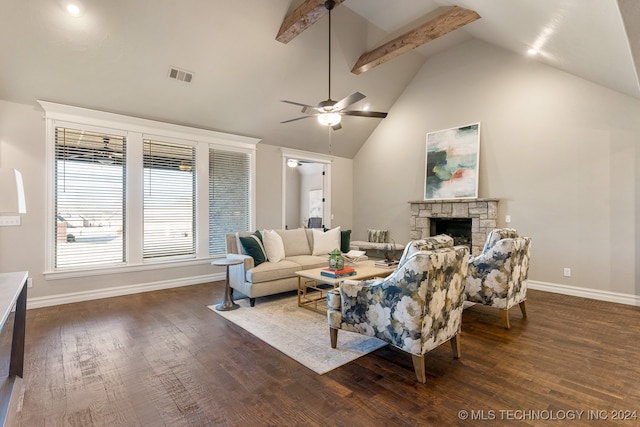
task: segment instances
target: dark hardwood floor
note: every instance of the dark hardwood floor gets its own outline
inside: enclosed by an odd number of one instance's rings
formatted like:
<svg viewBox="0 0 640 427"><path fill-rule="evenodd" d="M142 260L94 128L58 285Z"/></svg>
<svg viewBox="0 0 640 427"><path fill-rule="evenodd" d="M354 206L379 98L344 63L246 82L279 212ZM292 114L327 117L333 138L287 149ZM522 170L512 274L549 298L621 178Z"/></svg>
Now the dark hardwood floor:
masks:
<svg viewBox="0 0 640 427"><path fill-rule="evenodd" d="M205 307L223 297L223 282L214 283L33 310L27 312L26 354L23 399L14 418L17 426L326 426L567 425L640 425L640 420L617 420L613 418L640 413L640 308L534 291L529 291L528 320L523 320L517 307L511 310L511 330L502 329L498 310L477 306L464 311L461 360L452 359L450 346L445 344L427 355L427 384L416 383L410 356L385 348L320 376Z"/></svg>

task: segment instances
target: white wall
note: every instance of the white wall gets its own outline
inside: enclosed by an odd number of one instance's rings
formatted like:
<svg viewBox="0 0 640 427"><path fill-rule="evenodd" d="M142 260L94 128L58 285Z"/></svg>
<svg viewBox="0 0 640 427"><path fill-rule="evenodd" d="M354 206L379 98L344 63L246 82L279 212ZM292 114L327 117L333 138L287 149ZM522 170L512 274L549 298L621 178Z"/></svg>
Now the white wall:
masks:
<svg viewBox="0 0 640 427"><path fill-rule="evenodd" d="M409 237L409 200L423 200L426 133L476 122L481 122L479 197L500 199L499 226L505 226L504 216L511 214L511 226L533 239L530 279L550 285L570 286L630 295L640 295L638 231L640 227L638 208L640 173L640 101L546 66L531 59L476 41L471 41L429 59L354 159L354 238L365 239L367 228L387 228L396 241L407 242ZM572 277L563 277L563 267L572 268Z"/></svg>

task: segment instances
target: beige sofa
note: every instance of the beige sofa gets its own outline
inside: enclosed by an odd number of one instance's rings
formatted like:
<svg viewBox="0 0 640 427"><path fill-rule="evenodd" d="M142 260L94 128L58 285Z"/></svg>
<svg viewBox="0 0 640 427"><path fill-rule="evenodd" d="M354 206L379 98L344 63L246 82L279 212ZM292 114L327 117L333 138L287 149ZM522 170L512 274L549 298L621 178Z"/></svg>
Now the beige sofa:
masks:
<svg viewBox="0 0 640 427"><path fill-rule="evenodd" d="M285 259L275 263L267 261L256 266L252 257L246 254L240 242L239 236L250 236L251 232L226 233L227 258L243 259L243 264L229 266L229 281L232 288L249 297L251 306L255 306L255 298L298 289L298 277L295 272L301 270L328 266L328 255L312 255L313 247L313 230L300 228L291 230L275 230L282 239L284 245Z"/></svg>

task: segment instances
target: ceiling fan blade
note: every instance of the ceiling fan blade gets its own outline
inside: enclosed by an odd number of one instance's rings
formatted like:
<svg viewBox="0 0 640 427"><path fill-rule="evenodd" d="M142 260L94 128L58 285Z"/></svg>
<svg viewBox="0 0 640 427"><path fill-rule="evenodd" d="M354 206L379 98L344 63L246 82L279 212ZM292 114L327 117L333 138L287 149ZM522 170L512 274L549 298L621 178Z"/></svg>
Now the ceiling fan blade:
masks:
<svg viewBox="0 0 640 427"><path fill-rule="evenodd" d="M364 117L379 118L386 118L388 114L389 113L383 112L368 111L358 110L344 110L346 111L342 111L339 113L343 115L354 116Z"/></svg>
<svg viewBox="0 0 640 427"><path fill-rule="evenodd" d="M366 96L363 94L359 92L354 92L336 103L333 107L333 111L340 110L365 98Z"/></svg>
<svg viewBox="0 0 640 427"><path fill-rule="evenodd" d="M281 102L287 103L303 107L301 111L302 112L308 114L318 114L324 111L316 107L292 101L285 100L281 100Z"/></svg>
<svg viewBox="0 0 640 427"><path fill-rule="evenodd" d="M295 121L312 117L315 117L312 115L308 115L310 116L303 116L292 119L291 119L284 121L279 122L281 123L287 123Z"/></svg>
<svg viewBox="0 0 640 427"><path fill-rule="evenodd" d="M321 109L316 107L306 106L302 109L303 114L304 113L309 114L317 114L325 112Z"/></svg>
<svg viewBox="0 0 640 427"><path fill-rule="evenodd" d="M308 108L316 108L314 107L309 105L296 102L292 101L285 100L281 100L281 102L287 103L303 107Z"/></svg>

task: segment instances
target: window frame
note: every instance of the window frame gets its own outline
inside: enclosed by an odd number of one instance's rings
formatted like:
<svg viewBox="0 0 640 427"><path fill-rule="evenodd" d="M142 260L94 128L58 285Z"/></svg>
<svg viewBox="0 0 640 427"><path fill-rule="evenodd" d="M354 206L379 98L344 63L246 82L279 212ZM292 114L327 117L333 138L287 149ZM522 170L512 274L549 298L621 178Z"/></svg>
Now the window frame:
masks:
<svg viewBox="0 0 640 427"><path fill-rule="evenodd" d="M157 261L166 261L172 258L179 259L195 259L197 251L197 237L198 217L197 213L198 203L198 177L196 165L197 165L198 145L188 141L177 141L159 137L149 138L144 134L142 147L143 151L143 161L146 154L146 142L153 143L164 144L176 147L188 147L193 150L193 172L192 177L193 183L193 192L192 196L194 205L193 205L192 229L193 235L192 237L193 251L185 254L176 254L154 257L156 256L149 256L145 257L145 242L146 220L144 215L146 195L144 193L144 184L145 180L144 175L145 171L144 162L142 168L143 193L142 197L143 215L142 239L143 251L142 257L144 263L148 263Z"/></svg>
<svg viewBox="0 0 640 427"><path fill-rule="evenodd" d="M209 255L209 182L208 150L212 148L249 154L250 160L249 221L251 229L255 226L256 176L256 146L260 139L213 131L66 105L38 100L44 112L46 153L45 266L44 277L48 280L125 273L163 268L172 268L206 264L219 255ZM66 127L121 135L127 137L126 194L126 211L125 220L128 233L126 245L127 260L124 266L104 267L88 267L56 270L54 241L57 230L50 218L54 215L55 179L55 127ZM143 190L142 141L149 138L161 141L182 143L196 146L196 258L142 260Z"/></svg>
<svg viewBox="0 0 640 427"><path fill-rule="evenodd" d="M59 146L58 142L63 139L64 145L68 142L74 143L73 136L74 132L79 130L66 127L58 126L53 129L56 133L54 138L55 142L54 155L52 166L53 170L53 193L52 197L53 205L52 211L54 214L47 219L55 224L57 238L52 241L54 251L54 255L61 255L57 251L59 247L59 239L56 215L61 213L60 208L60 198L55 198L61 196L60 185L60 180L61 176L58 163L61 160L66 161L71 159L59 159L57 154ZM120 169L121 175L118 179L119 187L122 191L118 198L119 203L122 208L122 215L117 217L121 223L124 241L123 239L121 250L118 261L112 260L108 262L103 261L96 264L85 263L84 265L91 266L99 265L106 266L122 266L127 256L126 253L126 191L126 137L122 133L108 132L101 130L98 132L91 132L96 137L122 138L124 147L123 156L124 161ZM60 266L61 261L66 257L63 255L52 260L57 269L62 270L67 270L75 268L82 268L81 265L67 266L68 267ZM62 177L64 183L68 178L65 171L67 166L62 162L63 170ZM64 129L64 137L60 139L57 130ZM82 166L86 171L93 168L93 164ZM97 248L92 248L89 252L95 256L99 251L93 252ZM68 140L66 137L66 131L71 131L71 136ZM75 229L70 227L66 232L73 234ZM87 127L78 132L90 132ZM82 198L82 194L74 194L74 198L78 196ZM92 174L97 175L98 171L93 171ZM84 203L82 206L86 209L88 206ZM70 165L68 166L73 170L74 166ZM73 261L78 261L74 256ZM72 251L79 249L75 248Z"/></svg>

